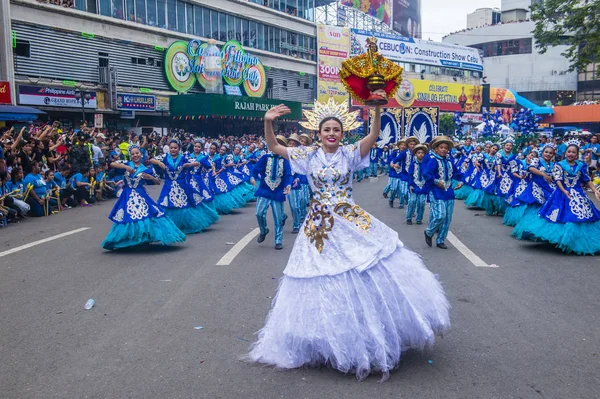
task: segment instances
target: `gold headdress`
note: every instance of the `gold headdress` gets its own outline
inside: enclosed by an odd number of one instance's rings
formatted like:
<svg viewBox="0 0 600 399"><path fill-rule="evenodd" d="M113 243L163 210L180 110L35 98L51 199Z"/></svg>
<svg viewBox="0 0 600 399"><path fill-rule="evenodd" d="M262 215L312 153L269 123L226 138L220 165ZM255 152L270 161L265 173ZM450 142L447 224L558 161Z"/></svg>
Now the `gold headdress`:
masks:
<svg viewBox="0 0 600 399"><path fill-rule="evenodd" d="M330 117L334 117L341 121L343 130L347 132L355 129L361 126L361 122L356 120L360 111L349 112L347 102L340 103L336 103L332 96L326 103L321 103L315 100L314 111L304 110L303 112L308 121L306 122L300 122L301 126L309 130L318 131L320 122L324 119Z"/></svg>

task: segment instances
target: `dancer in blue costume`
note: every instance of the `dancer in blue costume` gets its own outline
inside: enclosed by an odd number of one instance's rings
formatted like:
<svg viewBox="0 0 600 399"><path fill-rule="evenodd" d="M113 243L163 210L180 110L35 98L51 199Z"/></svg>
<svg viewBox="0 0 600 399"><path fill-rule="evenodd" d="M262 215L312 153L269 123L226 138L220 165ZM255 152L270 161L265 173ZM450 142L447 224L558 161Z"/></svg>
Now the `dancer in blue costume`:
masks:
<svg viewBox="0 0 600 399"><path fill-rule="evenodd" d="M545 204L556 188L553 176L553 170L556 164L553 162L555 155L555 145L551 143L547 143L541 150L542 154L540 158L533 158L529 164L528 169L532 176L530 185L528 187L535 202L529 203L526 208L522 217L515 227L512 234L516 239L524 239L523 234L528 228L528 224L532 218L536 220L539 209ZM531 153L538 150L530 150Z"/></svg>
<svg viewBox="0 0 600 399"><path fill-rule="evenodd" d="M248 147L247 153L246 155L247 165L249 169L251 175L252 175L252 171L254 166L258 161L266 152L263 150L259 150L254 143L251 143Z"/></svg>
<svg viewBox="0 0 600 399"><path fill-rule="evenodd" d="M474 190L478 188L480 173L481 175L481 164L483 160L482 146L479 144L475 144L475 151L471 152L468 157L468 161L465 161L461 166L461 173L463 173L464 179L463 186L459 189L455 189L455 198L459 200L466 200ZM469 166L463 171L465 163Z"/></svg>
<svg viewBox="0 0 600 399"><path fill-rule="evenodd" d="M352 170L368 165L368 152L380 133L380 109L376 107L369 134L357 144L342 146L343 131L352 129L354 124L349 115L337 117L326 111L323 117L313 118L322 142L322 148L311 147L286 148L277 144L272 126L273 120L290 112L286 106L276 106L265 115L265 135L274 154L290 159L293 172L307 175L315 193L311 203L311 215L305 220L304 233L297 236L264 328L258 334L258 341L252 345L248 360L287 369L309 366L328 365L344 373L353 372L361 381L371 373L383 373L383 381L389 377L389 372L398 366L402 353L412 348L421 349L433 343L436 334L443 334L449 327L448 304L441 286L432 273L428 271L419 256L405 247L396 232L355 204L352 194Z"/></svg>
<svg viewBox="0 0 600 399"><path fill-rule="evenodd" d="M199 233L218 220L218 216L213 209L203 202L202 193L190 185L185 169L201 165L180 152L180 142L172 138L169 144L169 154L159 156L149 161L154 165L162 169L165 173L165 181L159 197L159 204L164 208L166 213L181 231L187 234Z"/></svg>
<svg viewBox="0 0 600 399"><path fill-rule="evenodd" d="M409 179L408 170L412 162L413 154L412 156L412 151L417 144L419 144L419 140L414 136L411 136L404 139L407 148L400 152L398 156L392 161L393 165L400 168L399 179L399 209L404 209L404 204L408 204L408 183ZM393 208L393 200L391 205Z"/></svg>
<svg viewBox="0 0 600 399"><path fill-rule="evenodd" d="M254 191L252 187L249 187L249 184L244 184L244 176L235 169L235 164L233 159L233 155L229 153L229 147L223 143L219 150L219 157L215 158L215 162L216 166L223 178L228 184L228 190L237 203L236 208L243 208L249 200L245 198L249 193Z"/></svg>
<svg viewBox="0 0 600 399"><path fill-rule="evenodd" d="M203 153L204 143L199 139L194 140L194 149L190 157L194 162L200 164L189 169L188 178L189 184L203 196L203 203L213 210L213 218L219 219L218 213L214 204L214 194L210 186L209 173L215 172L214 164L210 162L208 155Z"/></svg>
<svg viewBox="0 0 600 399"><path fill-rule="evenodd" d="M297 235L306 217L309 195L308 181L306 175L294 173L290 192L288 195L288 201L292 212L293 220L293 226L292 233ZM300 139L297 134L291 134L287 141L287 147L297 147L301 145Z"/></svg>
<svg viewBox="0 0 600 399"><path fill-rule="evenodd" d="M256 190L255 186L250 183L252 177L248 163L243 154L241 146L236 145L231 156L232 161L234 165L233 169L235 174L242 179L242 183L239 185L244 189L243 197L247 202L254 201L255 197L254 195Z"/></svg>
<svg viewBox="0 0 600 399"><path fill-rule="evenodd" d="M428 246L432 247L432 238L437 233L436 244L439 249L447 249L445 242L449 229L451 223L454 206L454 191L452 187L453 179L459 179L462 177L460 171L456 170L448 154L449 151L453 144L452 140L445 136L439 136L433 141L431 145L434 152L433 156L424 167L423 173L430 189L430 221L425 233L425 240ZM458 190L461 186L462 182L457 185Z"/></svg>
<svg viewBox="0 0 600 399"><path fill-rule="evenodd" d="M534 195L533 191L534 187L532 179L532 173L528 170L533 159L537 157L537 150L529 152L525 160L516 160L512 167L512 173L514 177L514 192L507 197L506 201L509 206L506 208L502 223L512 227L517 225L524 215L528 206L538 202ZM541 189L535 185L537 189L536 193L541 194Z"/></svg>
<svg viewBox="0 0 600 399"><path fill-rule="evenodd" d="M378 177L378 170L379 162L381 158L383 153L382 149L378 147L377 143L375 143L370 150L369 157L369 166L366 173L366 177Z"/></svg>
<svg viewBox="0 0 600 399"><path fill-rule="evenodd" d="M216 143L212 143L209 148L208 160L215 166L215 170L211 173L207 174L210 180L210 187L215 196L213 201L215 208L219 214L230 214L234 209L239 208L245 205L245 201L242 197L232 195L230 191L233 188L228 178L227 172L221 168L221 156L217 153L218 147Z"/></svg>
<svg viewBox="0 0 600 399"><path fill-rule="evenodd" d="M508 137L504 142L502 151L499 152L496 156L496 196L494 206L498 211L498 214L503 215L508 205L505 200L514 190L514 177L511 172L513 167L516 163L516 158L512 151L514 143L514 139Z"/></svg>
<svg viewBox="0 0 600 399"><path fill-rule="evenodd" d="M465 205L470 208L475 208L484 209L487 215L491 215L498 214L504 211L505 205L499 208L495 205L501 202L496 200L496 182L497 170L496 155L499 148L498 144L492 144L489 149L489 153L485 153L483 156L483 160L481 163L481 172L479 175L479 188L474 190L465 201Z"/></svg>
<svg viewBox="0 0 600 399"><path fill-rule="evenodd" d="M399 196L399 176L400 168L393 168L391 165L392 161L399 155L399 153L405 149L406 145L405 141L400 140L393 148L390 152L386 161L388 165L388 182L383 191L383 197L386 198L391 195L390 199L391 203L390 207L393 207L393 202L395 198Z"/></svg>
<svg viewBox="0 0 600 399"><path fill-rule="evenodd" d="M557 188L540 209L537 217L533 217L529 214L521 220L528 223L521 235L525 238L537 241L546 241L554 244L565 253L574 253L578 255L592 255L600 253L600 212L586 194L582 187L585 186L593 192L596 198L600 201L600 194L593 184L588 174L588 166L583 162L578 160L579 152L579 142L575 140L569 140L564 160L556 164L553 171L553 175Z"/></svg>
<svg viewBox="0 0 600 399"><path fill-rule="evenodd" d="M131 161L116 161L111 163L111 167L124 170L124 187L111 212L109 218L113 223L111 230L102 244L103 248L109 250L119 249L156 242L162 245L169 245L184 242L186 238L185 234L177 227L154 200L146 192L145 185L148 180L161 184L151 167L147 167L141 162L142 156L140 149L137 145L131 145L128 150Z"/></svg>
<svg viewBox="0 0 600 399"><path fill-rule="evenodd" d="M413 160L409 168L409 201L407 206L406 219L407 225L412 225L412 217L416 214L416 224L421 226L423 218L425 206L430 189L423 173L424 159L428 151L428 147L422 143L413 148Z"/></svg>

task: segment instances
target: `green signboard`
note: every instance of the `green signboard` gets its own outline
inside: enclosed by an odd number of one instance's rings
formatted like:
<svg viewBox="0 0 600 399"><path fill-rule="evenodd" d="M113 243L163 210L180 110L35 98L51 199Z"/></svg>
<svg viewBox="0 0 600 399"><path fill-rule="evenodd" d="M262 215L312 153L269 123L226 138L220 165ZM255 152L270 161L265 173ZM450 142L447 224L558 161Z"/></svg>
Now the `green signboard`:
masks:
<svg viewBox="0 0 600 399"><path fill-rule="evenodd" d="M302 119L302 103L270 99L240 96L232 96L213 94L189 94L189 95L170 96L170 112L172 117L201 117L205 116L222 117L237 117L262 118L267 111L274 106L281 104L288 106L291 110L291 114L285 116L285 119L292 120L298 120Z"/></svg>

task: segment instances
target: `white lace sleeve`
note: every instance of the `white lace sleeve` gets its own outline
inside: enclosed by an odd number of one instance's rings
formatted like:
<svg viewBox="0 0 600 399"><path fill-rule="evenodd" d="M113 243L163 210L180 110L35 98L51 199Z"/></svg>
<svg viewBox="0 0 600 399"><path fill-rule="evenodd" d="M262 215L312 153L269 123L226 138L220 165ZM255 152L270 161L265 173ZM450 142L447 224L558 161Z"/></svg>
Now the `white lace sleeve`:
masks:
<svg viewBox="0 0 600 399"><path fill-rule="evenodd" d="M298 147L287 147L288 157L293 173L304 175L308 174L310 160L312 156L316 153L315 147L309 147L302 146Z"/></svg>
<svg viewBox="0 0 600 399"><path fill-rule="evenodd" d="M558 164L556 164L552 172L554 180L557 181L563 181L563 171L562 167Z"/></svg>
<svg viewBox="0 0 600 399"><path fill-rule="evenodd" d="M360 149L361 143L357 141L357 143L344 146L343 151L345 151L347 157L348 157L350 169L355 170L360 170L369 167L370 162L369 161L369 153L365 157L361 157L361 153Z"/></svg>

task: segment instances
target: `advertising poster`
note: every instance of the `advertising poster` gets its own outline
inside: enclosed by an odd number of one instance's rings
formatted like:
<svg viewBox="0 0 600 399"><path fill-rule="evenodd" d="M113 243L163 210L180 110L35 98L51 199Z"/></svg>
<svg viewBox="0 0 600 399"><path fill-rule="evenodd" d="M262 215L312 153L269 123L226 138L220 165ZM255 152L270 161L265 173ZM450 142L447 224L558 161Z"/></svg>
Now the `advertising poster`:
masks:
<svg viewBox="0 0 600 399"><path fill-rule="evenodd" d="M402 36L416 38L422 38L421 13L421 0L393 0L392 15L392 28Z"/></svg>
<svg viewBox="0 0 600 399"><path fill-rule="evenodd" d="M12 104L11 100L10 83L7 81L0 81L0 104Z"/></svg>
<svg viewBox="0 0 600 399"><path fill-rule="evenodd" d="M441 111L450 112L480 113L482 105L482 87L478 86L458 83L438 82L416 79L403 79L400 87L394 98L390 98L386 107L391 108L406 107L439 107ZM359 107L359 103L352 104Z"/></svg>
<svg viewBox="0 0 600 399"><path fill-rule="evenodd" d="M82 107L81 100L78 100L75 96L76 89L55 88L49 87L22 85L18 85L18 103L22 105L52 106L57 107L80 108ZM96 92L91 92L87 92L91 95L90 100L85 102L85 108L97 109Z"/></svg>
<svg viewBox="0 0 600 399"><path fill-rule="evenodd" d="M345 6L357 9L366 14L374 17L380 20L387 25L391 25L391 20L392 0L341 0L341 4Z"/></svg>
<svg viewBox="0 0 600 399"><path fill-rule="evenodd" d="M155 96L149 95L144 95L130 94L119 93L117 96L117 110L131 110L154 111L155 109Z"/></svg>
<svg viewBox="0 0 600 399"><path fill-rule="evenodd" d="M317 25L317 32L318 62L318 90L317 95L318 101L325 102L332 95L337 103L348 100L348 94L339 77L339 73L342 61L349 57L349 30L346 28L322 25Z"/></svg>
<svg viewBox="0 0 600 399"><path fill-rule="evenodd" d="M418 64L422 64L463 69L477 71L483 71L483 60L478 49L469 47L453 45L452 44L399 36L376 32L353 29L351 31L351 57L366 52L366 39L373 36L377 38L378 52L387 58L394 61Z"/></svg>

